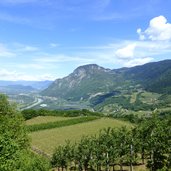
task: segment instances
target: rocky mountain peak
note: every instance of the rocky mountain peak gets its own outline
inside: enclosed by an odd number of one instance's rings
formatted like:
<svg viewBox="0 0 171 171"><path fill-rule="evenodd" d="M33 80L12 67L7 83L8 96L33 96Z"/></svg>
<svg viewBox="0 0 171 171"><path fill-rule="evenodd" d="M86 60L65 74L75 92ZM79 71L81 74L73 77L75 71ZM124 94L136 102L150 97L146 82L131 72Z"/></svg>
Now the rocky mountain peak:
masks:
<svg viewBox="0 0 171 171"><path fill-rule="evenodd" d="M106 72L110 70L108 69L106 69L102 67L97 65L98 64L89 64L87 65L79 66L79 67L75 69L73 73L76 74L81 75L79 74L88 73L93 73L98 71L102 71Z"/></svg>

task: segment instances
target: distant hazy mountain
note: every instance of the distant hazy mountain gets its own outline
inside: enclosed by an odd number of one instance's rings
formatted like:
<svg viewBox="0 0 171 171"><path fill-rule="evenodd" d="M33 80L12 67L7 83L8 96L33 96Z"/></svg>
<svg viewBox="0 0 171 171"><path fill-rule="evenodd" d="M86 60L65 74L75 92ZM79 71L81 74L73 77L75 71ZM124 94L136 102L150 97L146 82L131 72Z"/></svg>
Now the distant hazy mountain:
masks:
<svg viewBox="0 0 171 171"><path fill-rule="evenodd" d="M42 90L47 88L52 82L53 81L5 81L1 80L0 83L0 93L15 94L24 93L28 93L38 91L42 91Z"/></svg>
<svg viewBox="0 0 171 171"><path fill-rule="evenodd" d="M0 93L12 94L27 93L37 91L35 89L30 86L16 85L9 85L7 86L0 86Z"/></svg>
<svg viewBox="0 0 171 171"><path fill-rule="evenodd" d="M21 81L23 80L19 81L6 81L0 80L0 84L1 88L3 85L3 87L8 86L13 86L15 85L20 86L18 85L23 86L29 86L33 88L34 89L42 90L48 87L52 82L53 81L47 81L49 80L45 81Z"/></svg>
<svg viewBox="0 0 171 171"><path fill-rule="evenodd" d="M49 87L41 92L42 95L50 96L55 97L60 97L66 99L74 100L78 100L89 99L95 96L100 94L102 95L117 91L126 89L132 86L133 87L138 84L144 89L150 91L161 93L167 93L171 94L171 60L165 60L163 61L150 63L143 65L130 68L123 68L111 70L110 69L106 69L95 64L85 65L86 66L81 66L74 70L74 72L64 78L55 80Z"/></svg>

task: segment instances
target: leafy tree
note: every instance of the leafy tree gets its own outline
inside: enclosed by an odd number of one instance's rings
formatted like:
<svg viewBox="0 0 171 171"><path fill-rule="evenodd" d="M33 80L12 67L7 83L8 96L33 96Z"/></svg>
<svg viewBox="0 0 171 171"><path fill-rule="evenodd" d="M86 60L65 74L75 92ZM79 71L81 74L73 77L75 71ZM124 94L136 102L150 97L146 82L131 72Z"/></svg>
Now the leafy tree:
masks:
<svg viewBox="0 0 171 171"><path fill-rule="evenodd" d="M48 162L34 154L30 152L30 145L29 141L25 127L21 114L17 111L15 106L10 104L7 99L8 98L4 95L0 94L0 171L14 171L18 170L19 171L28 171L32 170L37 171L47 171L49 170L49 166Z"/></svg>
<svg viewBox="0 0 171 171"><path fill-rule="evenodd" d="M59 146L55 151L52 157L51 163L53 167L58 168L58 171L61 167L62 169L62 171L65 169L63 168L67 168L67 154L66 156L67 152L64 146Z"/></svg>
<svg viewBox="0 0 171 171"><path fill-rule="evenodd" d="M29 143L27 135L23 124L23 120L20 114L16 111L14 106L9 103L6 96L4 95L0 95L0 142L0 170L6 171L7 170L14 170L15 167L16 169L17 162L15 162L19 160L19 157L20 151L27 149L29 147Z"/></svg>
<svg viewBox="0 0 171 171"><path fill-rule="evenodd" d="M20 161L19 161L17 170L20 171L49 171L50 167L50 164L48 160L31 152L27 150L28 151L23 151L21 152L19 158L20 156Z"/></svg>
<svg viewBox="0 0 171 171"><path fill-rule="evenodd" d="M167 123L167 120L162 120L159 118L158 117L156 111L154 111L151 118L149 118L139 126L139 139L141 143L142 155L143 160L145 158L145 154L148 155L149 155L149 157L147 161L147 167L148 167L153 171L155 171L159 169L162 169L168 165L168 155L170 152L170 147L171 133L170 128Z"/></svg>

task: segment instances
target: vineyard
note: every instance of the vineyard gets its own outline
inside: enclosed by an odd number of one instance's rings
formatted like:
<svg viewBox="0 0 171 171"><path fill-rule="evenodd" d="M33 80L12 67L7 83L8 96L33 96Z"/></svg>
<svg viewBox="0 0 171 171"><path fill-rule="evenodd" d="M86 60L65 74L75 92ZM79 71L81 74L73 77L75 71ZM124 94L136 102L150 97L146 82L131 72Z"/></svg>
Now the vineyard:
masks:
<svg viewBox="0 0 171 171"><path fill-rule="evenodd" d="M22 115L9 103L4 95L0 95L0 109L2 113L0 118L1 122L0 129L1 134L0 139L1 144L0 149L0 170L6 171L15 170L36 170L48 171L51 169L62 171L67 170L74 170L85 171L90 170L105 171L116 170L125 171L123 170L138 171L148 170L155 171L170 171L171 167L171 118L170 111L153 111L151 115L146 115L146 117L137 120L138 122L131 123L125 120L131 121L130 118L122 118L123 120L118 120L111 117L92 112L86 110L74 111L65 111L31 110L23 111ZM23 117L25 119L26 127L23 122Z"/></svg>
<svg viewBox="0 0 171 171"><path fill-rule="evenodd" d="M121 121L115 119L99 118L101 119L97 119L90 122L79 123L77 124L63 127L51 129L41 130L43 131L38 131L30 133L30 136L32 140L32 146L36 147L39 149L40 149L48 154L52 155L54 151L54 149L60 145L64 145L66 141L66 140L70 140L73 144L74 143L80 140L82 136L89 136L97 134L102 129L109 127L109 126L115 128L119 127L126 126L129 128L132 126L131 124L127 122Z"/></svg>
<svg viewBox="0 0 171 171"><path fill-rule="evenodd" d="M72 169L79 170L108 170L106 171L113 170L149 170L156 171L161 169L168 170L171 166L171 150L170 146L171 140L171 136L170 119L168 119L168 115L162 117L157 112L153 112L152 116L146 119L137 125L130 124L129 122L122 121L110 118L105 118L88 116L71 118L69 117L60 117L58 121L54 122L40 123L27 126L31 131L30 135L32 139L32 146L40 150L46 156L50 157L52 167L57 169L64 170ZM33 117L32 122L34 123L34 118ZM41 117L47 117L46 115ZM53 125L59 125L57 126L51 126Z"/></svg>
<svg viewBox="0 0 171 171"><path fill-rule="evenodd" d="M105 170L107 171L116 169L116 165L122 171L126 169L132 171L138 166L142 169L145 165L145 170L150 169L148 170L154 171L161 170L165 171L171 169L171 135L170 120L162 120L157 117L153 114L152 118L150 118L138 126L131 129L127 129L126 127L117 128L110 128L104 129L96 136L90 136L92 137L85 136L78 142L73 145L69 141L64 145L57 148L54 153L51 161L53 168L61 168L62 170L70 168L74 168L80 170L89 170L89 169L98 171Z"/></svg>

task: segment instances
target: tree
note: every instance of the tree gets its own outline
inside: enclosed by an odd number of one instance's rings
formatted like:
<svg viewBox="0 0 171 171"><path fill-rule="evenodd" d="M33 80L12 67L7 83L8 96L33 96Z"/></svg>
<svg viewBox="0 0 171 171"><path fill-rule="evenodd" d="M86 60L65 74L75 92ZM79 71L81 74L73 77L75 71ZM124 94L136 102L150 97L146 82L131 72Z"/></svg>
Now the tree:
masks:
<svg viewBox="0 0 171 171"><path fill-rule="evenodd" d="M67 157L66 152L68 151L66 151L64 146L60 146L57 148L56 149L52 157L51 163L53 167L58 168L58 171L61 167L62 169L62 171L65 169L63 168L67 168Z"/></svg>
<svg viewBox="0 0 171 171"><path fill-rule="evenodd" d="M15 105L10 104L7 99L8 98L4 95L0 94L0 171L12 171L10 170L17 171L26 171L30 170L41 171L48 171L50 166L49 165L47 161L45 163L45 160L38 156L32 153L30 149L30 145L29 141L23 120L22 116L16 109Z"/></svg>
<svg viewBox="0 0 171 171"><path fill-rule="evenodd" d="M142 156L144 157L142 157L144 160L145 154L149 156L147 160L147 167L151 169L153 171L155 171L159 169L163 169L164 167L168 167L169 159L170 147L171 133L170 128L167 123L168 121L164 119L162 121L157 115L157 111L153 112L152 117L145 121L140 124L138 129L139 137L139 141L141 142Z"/></svg>
<svg viewBox="0 0 171 171"><path fill-rule="evenodd" d="M123 166L124 162L129 162L130 158L130 131L125 127L120 127L122 128L118 129L116 138L117 150L120 167L120 170L123 170Z"/></svg>
<svg viewBox="0 0 171 171"><path fill-rule="evenodd" d="M0 95L0 142L0 170L5 170L3 171L10 170L15 170L13 169L17 167L17 162L19 159L20 150L21 151L26 149L29 147L29 143L27 135L24 127L23 120L20 114L15 110L15 106L10 104L8 101L6 96L4 95Z"/></svg>

